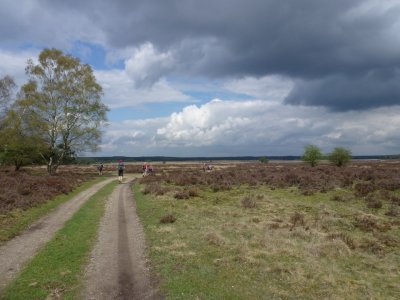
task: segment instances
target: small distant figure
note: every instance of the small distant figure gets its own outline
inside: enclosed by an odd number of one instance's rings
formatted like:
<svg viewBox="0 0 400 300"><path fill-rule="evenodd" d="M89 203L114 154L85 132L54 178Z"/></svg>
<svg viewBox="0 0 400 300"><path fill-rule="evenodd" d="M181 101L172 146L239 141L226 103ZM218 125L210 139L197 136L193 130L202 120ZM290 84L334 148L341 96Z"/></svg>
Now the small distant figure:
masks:
<svg viewBox="0 0 400 300"><path fill-rule="evenodd" d="M101 162L97 168L98 168L99 174L100 176L103 175L103 171L104 167L103 163Z"/></svg>
<svg viewBox="0 0 400 300"><path fill-rule="evenodd" d="M143 174L143 178L144 177L148 175L153 173L153 168L150 164L146 163L144 163L142 167Z"/></svg>
<svg viewBox="0 0 400 300"><path fill-rule="evenodd" d="M123 179L124 172L125 166L123 161L119 159L117 168L118 172L118 177L119 183L122 183Z"/></svg>
<svg viewBox="0 0 400 300"><path fill-rule="evenodd" d="M146 161L142 166L142 172L143 172L142 176L145 177L147 175L148 171L148 165Z"/></svg>
<svg viewBox="0 0 400 300"><path fill-rule="evenodd" d="M203 163L203 171L206 172L211 172L213 168L214 167L210 164Z"/></svg>

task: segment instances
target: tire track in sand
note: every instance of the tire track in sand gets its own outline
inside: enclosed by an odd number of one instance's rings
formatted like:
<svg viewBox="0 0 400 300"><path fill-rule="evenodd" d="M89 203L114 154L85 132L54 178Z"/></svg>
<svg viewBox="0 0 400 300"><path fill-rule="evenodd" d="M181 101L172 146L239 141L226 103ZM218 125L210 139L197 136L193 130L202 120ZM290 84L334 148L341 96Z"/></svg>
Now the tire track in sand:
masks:
<svg viewBox="0 0 400 300"><path fill-rule="evenodd" d="M85 276L86 287L82 296L85 299L162 299L159 293L155 283L151 281L150 274L147 264L147 259L145 255L145 250L144 235L142 226L138 219L136 212L136 207L131 187L132 177L126 183L118 185L108 200L106 206L106 211L99 228L98 240L91 254L90 262L86 269Z"/></svg>
<svg viewBox="0 0 400 300"><path fill-rule="evenodd" d="M23 267L36 253L40 248L52 238L57 231L63 227L64 223L72 217L72 216L82 205L86 201L100 189L116 178L110 178L98 183L83 191L68 201L58 206L56 209L35 222L26 230L0 247L0 292L6 287Z"/></svg>

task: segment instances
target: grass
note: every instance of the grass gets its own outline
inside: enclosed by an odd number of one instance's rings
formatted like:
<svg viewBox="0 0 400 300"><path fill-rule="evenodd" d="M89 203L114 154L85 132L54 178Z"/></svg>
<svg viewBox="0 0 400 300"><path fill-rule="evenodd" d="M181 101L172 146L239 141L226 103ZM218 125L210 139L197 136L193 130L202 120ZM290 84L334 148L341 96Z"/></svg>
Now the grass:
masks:
<svg viewBox="0 0 400 300"><path fill-rule="evenodd" d="M10 212L6 214L0 215L0 245L14 237L20 233L24 230L31 224L57 207L61 204L69 200L78 194L82 191L99 182L105 179L100 177L93 180L88 181L84 183L69 194L63 194L56 197L46 202L31 208L24 210L19 208L15 209Z"/></svg>
<svg viewBox="0 0 400 300"><path fill-rule="evenodd" d="M104 212L105 201L116 185L115 180L101 189L86 202L79 211L75 213L62 229L57 232L55 236L32 260L11 284L6 289L2 299L54 299L58 297L65 299L76 299L81 286L82 272L95 239L99 222Z"/></svg>
<svg viewBox="0 0 400 300"><path fill-rule="evenodd" d="M150 257L155 270L160 275L161 289L169 299L360 299L368 298L379 299L400 299L400 223L398 218L385 216L388 203L380 210L368 208L363 199L353 199L349 202L331 201L335 193L346 194L346 189L305 196L297 188L271 189L265 186L239 186L227 191L213 192L208 188L199 189L198 196L186 200L174 199L174 187L170 186L171 191L163 195L142 194L138 183L134 188L139 216L144 225ZM176 222L167 224L159 223L162 217L170 214L176 217ZM242 204L250 201L252 205Z"/></svg>

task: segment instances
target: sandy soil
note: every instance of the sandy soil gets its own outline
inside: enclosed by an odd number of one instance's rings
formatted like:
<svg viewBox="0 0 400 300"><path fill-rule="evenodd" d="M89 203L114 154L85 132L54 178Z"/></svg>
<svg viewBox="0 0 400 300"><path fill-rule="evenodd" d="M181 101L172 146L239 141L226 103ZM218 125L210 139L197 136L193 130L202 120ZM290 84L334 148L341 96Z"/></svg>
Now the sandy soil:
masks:
<svg viewBox="0 0 400 300"><path fill-rule="evenodd" d="M0 291L4 289L16 275L31 257L33 257L40 247L41 247L51 239L56 231L63 227L64 223L80 208L82 204L100 189L100 188L116 178L111 178L94 185L77 195L67 202L62 204L55 210L34 223L24 232L20 235L7 242L7 243L0 247Z"/></svg>
<svg viewBox="0 0 400 300"><path fill-rule="evenodd" d="M87 299L163 299L158 291L155 283L151 279L148 267L148 261L145 255L145 246L143 229L137 217L135 201L131 189L132 177L125 179L124 183L119 185L113 192L107 202L105 215L101 222L97 242L91 254L90 262L85 271L85 288L83 292L82 298Z"/></svg>

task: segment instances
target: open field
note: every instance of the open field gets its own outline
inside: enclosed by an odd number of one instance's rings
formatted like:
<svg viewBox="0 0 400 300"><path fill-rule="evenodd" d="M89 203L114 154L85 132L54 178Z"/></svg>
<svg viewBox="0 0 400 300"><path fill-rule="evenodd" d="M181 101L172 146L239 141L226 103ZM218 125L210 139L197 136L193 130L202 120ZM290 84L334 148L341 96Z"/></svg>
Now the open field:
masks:
<svg viewBox="0 0 400 300"><path fill-rule="evenodd" d="M289 163L217 165L215 171L208 173L202 171L199 164L156 166L157 175L145 177L135 188L139 215L144 224L150 257L154 268L159 275L160 284L168 299L334 299L400 299L400 163L396 161L380 162L365 162L359 161L342 168L325 165L312 168L300 163Z"/></svg>
<svg viewBox="0 0 400 300"><path fill-rule="evenodd" d="M155 173L136 181L134 188L138 214L144 226L148 252L153 274L151 286L160 286L160 293L153 296L166 295L167 299L365 299L399 299L400 293L400 161L356 161L341 169L325 163L313 168L301 162L272 162L268 164L222 161L213 163L214 171L203 172L203 162L177 163L153 163ZM69 166L61 168L59 177L47 178L42 168L27 168L15 178L5 171L2 175L16 193L25 185L32 192L17 196L34 198L46 186L43 182L65 180L66 185L97 176L94 166ZM128 224L126 220L136 214L127 209L132 197L125 197L125 209L121 209L121 194L116 189L112 207L126 213L109 214L113 224ZM124 227L117 225L114 230L110 225L103 228L104 234L118 237L119 258L131 255L120 237ZM14 203L28 203L9 210L4 216L16 211L26 212L48 203L45 199L38 201L19 200ZM136 279L135 263L128 272L124 263L116 263L118 273L131 274L129 287ZM53 264L44 264L37 275L44 280L43 296L50 291L45 279ZM127 173L141 173L141 162L126 165ZM73 242L65 249L63 240L58 251L71 251L82 246L80 242ZM105 177L116 176L115 164L105 165ZM72 298L77 296L75 287L83 285L82 278L77 281L74 274ZM34 271L28 279L33 288L39 285ZM8 290L16 293L29 291L14 285ZM69 288L57 286L55 290L67 296ZM72 268L82 270L83 260ZM68 272L60 271L61 276L70 276ZM128 295L134 295L133 290L126 289ZM63 194L61 182L57 190ZM121 191L124 185L117 185Z"/></svg>

